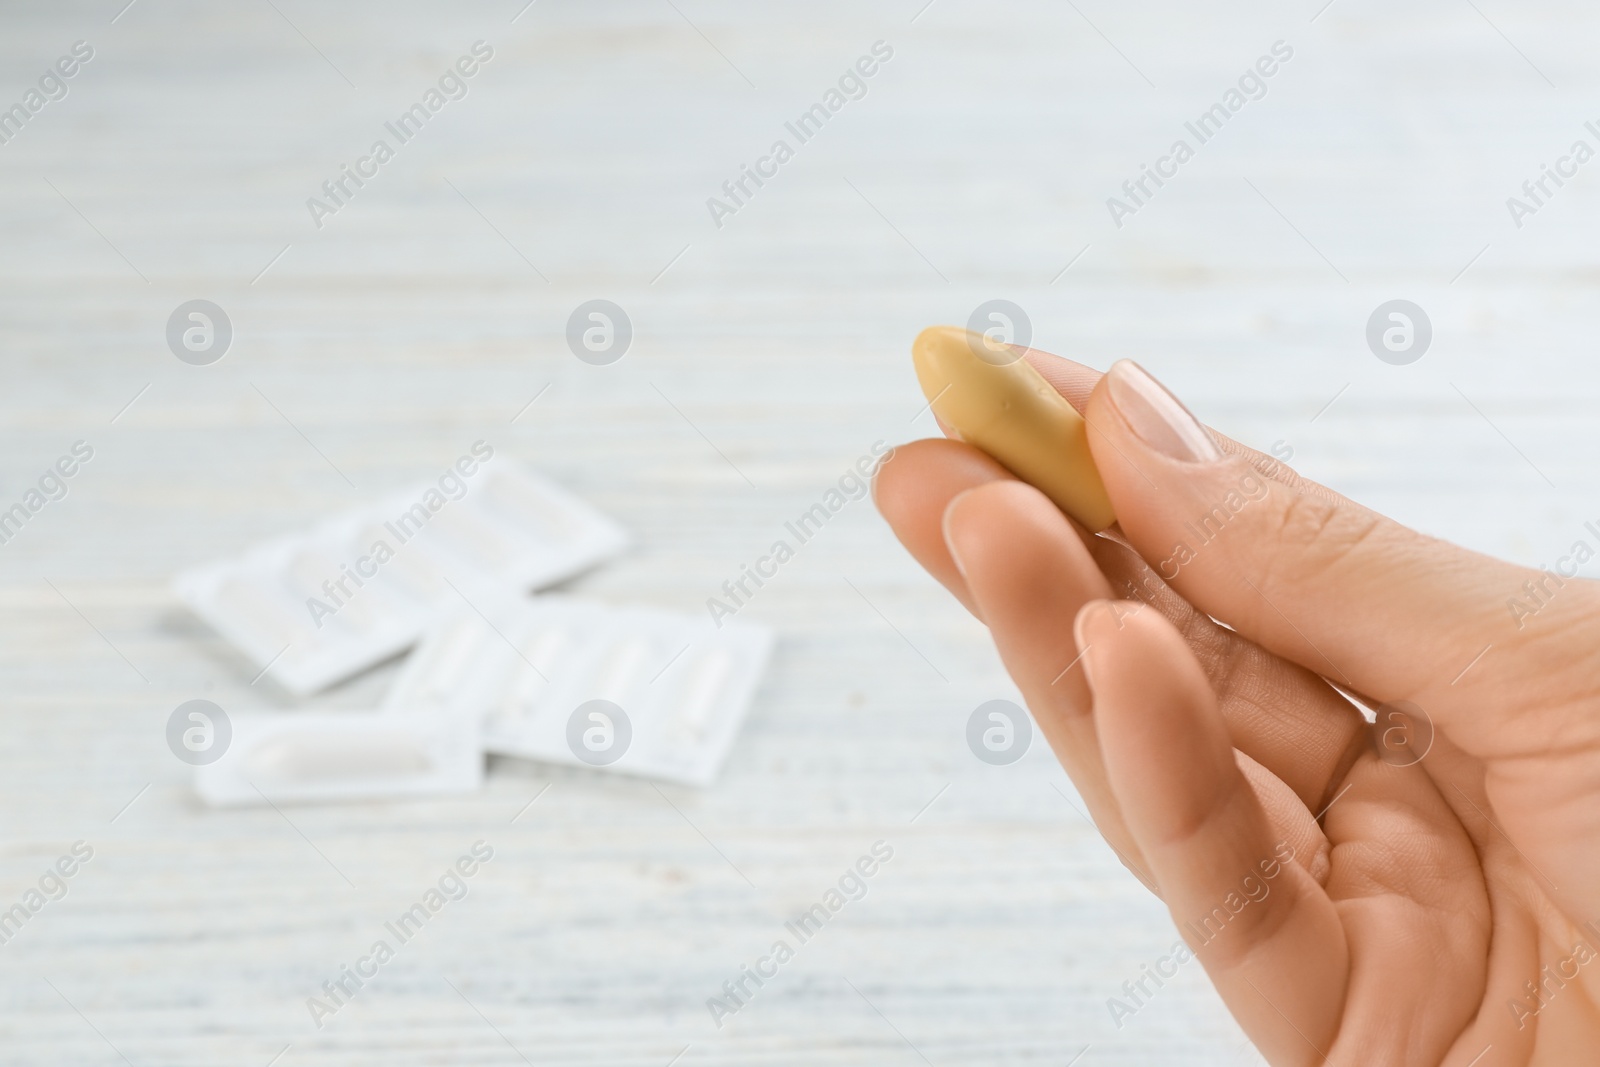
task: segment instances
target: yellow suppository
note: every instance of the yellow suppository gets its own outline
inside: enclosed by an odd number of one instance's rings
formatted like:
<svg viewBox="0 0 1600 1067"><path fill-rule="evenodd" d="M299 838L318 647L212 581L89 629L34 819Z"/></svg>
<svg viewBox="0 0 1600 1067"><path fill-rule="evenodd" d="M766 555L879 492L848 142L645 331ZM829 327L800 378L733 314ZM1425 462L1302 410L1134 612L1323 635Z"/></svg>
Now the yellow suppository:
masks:
<svg viewBox="0 0 1600 1067"><path fill-rule="evenodd" d="M938 418L964 441L987 453L1021 479L1035 486L1058 506L1092 532L1098 532L1116 521L1112 506L1089 450L1085 420L1021 355L1021 350L995 342L983 334L952 326L933 326L922 331L913 343L913 359L920 386Z"/></svg>

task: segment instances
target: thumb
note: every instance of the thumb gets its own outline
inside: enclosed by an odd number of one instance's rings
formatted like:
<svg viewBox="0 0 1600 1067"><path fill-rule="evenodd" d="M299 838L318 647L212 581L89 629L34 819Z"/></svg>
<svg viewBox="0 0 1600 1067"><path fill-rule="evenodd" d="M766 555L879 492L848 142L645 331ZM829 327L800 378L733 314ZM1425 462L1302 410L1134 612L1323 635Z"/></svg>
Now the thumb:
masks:
<svg viewBox="0 0 1600 1067"><path fill-rule="evenodd" d="M1125 535L1156 571L1192 604L1285 658L1378 701L1416 701L1428 715L1468 728L1455 736L1469 751L1494 742L1493 713L1527 692L1518 680L1567 678L1576 691L1575 658L1562 639L1577 619L1600 619L1592 586L1582 581L1507 564L1423 535L1343 498L1288 484L1278 471L1258 469L1273 461L1223 453L1207 429L1155 379L1132 361L1120 361L1097 384L1086 407L1090 446Z"/></svg>

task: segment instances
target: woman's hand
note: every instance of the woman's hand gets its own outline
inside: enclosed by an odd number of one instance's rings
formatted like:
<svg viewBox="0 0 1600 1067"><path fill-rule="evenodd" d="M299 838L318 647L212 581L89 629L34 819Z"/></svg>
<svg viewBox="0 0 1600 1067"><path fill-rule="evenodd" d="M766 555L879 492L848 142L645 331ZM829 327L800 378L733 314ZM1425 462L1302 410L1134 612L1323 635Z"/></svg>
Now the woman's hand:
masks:
<svg viewBox="0 0 1600 1067"><path fill-rule="evenodd" d="M1600 1064L1600 591L1590 582L1517 567L1417 534L1205 429L1137 364L1119 362L1106 376L1036 351L1027 357L1088 419L1090 444L1120 521L1106 536L1089 536L1045 498L978 451L956 441L922 440L896 449L874 486L879 507L911 553L989 627L1005 664L1113 849L1163 902L1240 1024L1272 1064L1354 1066ZM1340 689L1378 711L1371 725Z"/></svg>

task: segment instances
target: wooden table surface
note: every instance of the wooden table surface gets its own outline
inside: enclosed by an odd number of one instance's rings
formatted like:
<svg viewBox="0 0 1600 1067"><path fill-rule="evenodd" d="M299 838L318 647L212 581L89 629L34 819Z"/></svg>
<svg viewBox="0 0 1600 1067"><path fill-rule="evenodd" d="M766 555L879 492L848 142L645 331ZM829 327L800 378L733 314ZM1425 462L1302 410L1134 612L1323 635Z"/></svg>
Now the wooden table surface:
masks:
<svg viewBox="0 0 1600 1067"><path fill-rule="evenodd" d="M1594 52L1600 12L1571 0L1394 6L1356 0L1133 5L953 0L749 5L705 0L318 5L304 0L7 4L0 15L0 107L9 107L80 39L94 56L0 151L0 509L81 439L94 457L0 552L0 908L9 908L80 838L94 856L0 951L0 1063L60 1065L784 1064L1241 1064L1259 1062L1194 966L1119 1029L1106 1002L1174 941L1172 925L1077 812L1078 798L1041 743L1010 768L984 766L964 746L966 716L983 700L1015 695L981 629L906 558L867 501L851 502L745 609L780 635L772 668L718 785L702 792L497 758L481 793L447 800L213 811L200 806L162 734L174 706L202 695L232 710L372 707L396 672L393 662L308 702L273 689L174 600L171 575L438 472L478 438L561 481L628 525L636 550L570 587L597 597L695 612L874 443L933 433L905 358L914 331L1002 297L1026 309L1036 343L1097 364L1137 356L1226 433L1291 450L1300 469L1426 530L1532 564L1551 561L1600 516L1595 431L1597 181L1584 169L1517 227L1505 202L1600 119ZM495 855L455 901L318 1030L305 1005L478 839ZM894 859L721 1030L705 1006L880 839ZM305 204L480 39L494 57L320 229ZM719 228L705 204L881 40L893 58ZM1105 206L1280 40L1294 56L1119 229ZM635 324L631 350L610 367L581 364L563 342L567 315L593 297L618 301ZM1368 314L1394 297L1418 302L1433 322L1432 349L1408 367L1379 362L1363 341ZM194 297L222 305L236 333L224 360L190 367L166 348L166 317Z"/></svg>

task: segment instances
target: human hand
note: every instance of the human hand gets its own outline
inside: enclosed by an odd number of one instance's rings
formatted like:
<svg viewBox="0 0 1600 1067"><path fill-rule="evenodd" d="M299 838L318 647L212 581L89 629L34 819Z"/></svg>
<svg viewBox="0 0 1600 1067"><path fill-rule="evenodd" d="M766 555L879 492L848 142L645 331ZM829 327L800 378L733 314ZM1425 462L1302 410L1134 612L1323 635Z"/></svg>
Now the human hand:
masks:
<svg viewBox="0 0 1600 1067"><path fill-rule="evenodd" d="M1206 430L1146 372L1124 360L1106 375L1033 351L1028 359L1087 418L1091 449L1120 521L1107 535L1093 536L983 453L955 440L923 440L897 448L873 487L877 504L908 551L989 627L1005 665L1111 847L1162 901L1241 1026L1273 1065L1486 1067L1600 1062L1600 665L1600 592L1594 584L1507 564L1416 533L1298 476L1272 459ZM1339 689L1379 711L1371 725Z"/></svg>

